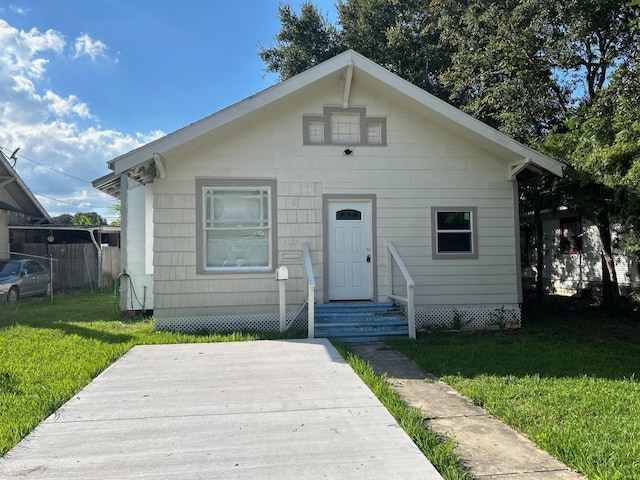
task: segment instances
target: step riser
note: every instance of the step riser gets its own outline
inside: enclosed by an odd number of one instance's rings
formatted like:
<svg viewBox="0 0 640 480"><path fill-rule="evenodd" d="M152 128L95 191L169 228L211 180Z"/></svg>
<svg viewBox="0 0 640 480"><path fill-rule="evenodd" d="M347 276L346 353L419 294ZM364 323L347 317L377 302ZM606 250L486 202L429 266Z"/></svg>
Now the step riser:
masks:
<svg viewBox="0 0 640 480"><path fill-rule="evenodd" d="M344 341L359 342L367 342L378 341L386 337L408 337L407 319L399 310L397 305L390 303L377 304L371 303L358 303L356 304L329 304L317 305L315 309L315 336L319 338L338 338Z"/></svg>
<svg viewBox="0 0 640 480"><path fill-rule="evenodd" d="M380 340L386 338L408 338L408 331L403 332L382 332L378 333L368 332L349 332L333 333L329 334L321 333L316 334L316 338L336 338L345 341L350 341L371 342Z"/></svg>
<svg viewBox="0 0 640 480"><path fill-rule="evenodd" d="M349 324L376 325L395 324L402 323L406 324L407 322L406 318L402 317L396 317L379 319L375 318L344 318L319 318L315 317L315 325L328 324L336 325Z"/></svg>
<svg viewBox="0 0 640 480"><path fill-rule="evenodd" d="M341 321L352 320L366 322L372 321L376 322L388 320L391 321L397 319L406 319L405 315L401 312L376 313L366 312L359 312L355 313L351 312L347 312L336 314L328 314L321 312L315 312L314 318L331 321Z"/></svg>

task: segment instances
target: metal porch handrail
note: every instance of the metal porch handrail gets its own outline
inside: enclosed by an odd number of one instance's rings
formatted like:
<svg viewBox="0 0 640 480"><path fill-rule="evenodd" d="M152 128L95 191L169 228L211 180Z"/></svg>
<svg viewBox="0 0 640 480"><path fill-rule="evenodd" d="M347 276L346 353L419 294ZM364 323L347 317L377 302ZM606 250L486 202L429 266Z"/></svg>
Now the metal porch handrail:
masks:
<svg viewBox="0 0 640 480"><path fill-rule="evenodd" d="M407 312L408 322L409 338L416 339L414 291L415 283L400 256L394 246L391 242L387 242L388 272L388 282L391 292L388 296L391 299L403 303L407 305ZM393 287L393 261L395 261L403 276L406 282L407 296L403 296L395 295Z"/></svg>
<svg viewBox="0 0 640 480"><path fill-rule="evenodd" d="M303 243L303 255L305 276L307 285L307 301L308 315L307 313L308 321L308 338L314 338L314 317L315 309L314 311L315 301L315 281L311 259L310 255L309 246L307 243Z"/></svg>

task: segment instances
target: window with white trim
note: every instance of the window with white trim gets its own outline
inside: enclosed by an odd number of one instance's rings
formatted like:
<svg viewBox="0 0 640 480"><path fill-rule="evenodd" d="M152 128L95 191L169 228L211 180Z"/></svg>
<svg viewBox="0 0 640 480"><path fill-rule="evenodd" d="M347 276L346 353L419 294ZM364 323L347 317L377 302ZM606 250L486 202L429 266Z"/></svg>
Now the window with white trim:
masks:
<svg viewBox="0 0 640 480"><path fill-rule="evenodd" d="M240 272L245 271L270 271L273 266L273 225L275 213L272 205L275 185L265 184L249 185L250 181L238 181L239 185L231 185L226 181L219 185L206 185L204 181L199 181L199 199L201 203L199 228L200 242L199 260L201 264L199 270L203 272L230 271Z"/></svg>
<svg viewBox="0 0 640 480"><path fill-rule="evenodd" d="M432 207L432 228L433 258L477 258L477 228L476 215L477 209L474 207Z"/></svg>

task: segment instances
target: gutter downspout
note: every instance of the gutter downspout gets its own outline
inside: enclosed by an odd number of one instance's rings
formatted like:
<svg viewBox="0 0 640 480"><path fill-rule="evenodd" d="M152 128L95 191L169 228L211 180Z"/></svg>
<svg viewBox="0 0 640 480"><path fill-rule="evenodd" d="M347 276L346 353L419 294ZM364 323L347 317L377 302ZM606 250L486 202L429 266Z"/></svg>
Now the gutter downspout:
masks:
<svg viewBox="0 0 640 480"><path fill-rule="evenodd" d="M88 230L88 232L91 240L96 249L97 253L98 267L97 282L97 286L98 290L102 290L102 253L100 245L97 242L94 236L94 232L98 231L100 228L92 228Z"/></svg>

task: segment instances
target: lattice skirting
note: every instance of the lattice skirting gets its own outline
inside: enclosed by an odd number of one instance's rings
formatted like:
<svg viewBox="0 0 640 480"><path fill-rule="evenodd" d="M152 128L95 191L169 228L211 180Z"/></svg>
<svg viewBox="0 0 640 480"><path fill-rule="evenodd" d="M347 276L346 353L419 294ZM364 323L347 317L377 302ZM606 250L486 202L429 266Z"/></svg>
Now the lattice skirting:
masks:
<svg viewBox="0 0 640 480"><path fill-rule="evenodd" d="M280 328L280 317L278 313L235 315L162 318L154 318L154 325L156 330L167 330L185 333L251 331L270 332L278 332ZM289 330L307 330L307 325L306 315L302 316L294 312L287 312L286 319Z"/></svg>
<svg viewBox="0 0 640 480"><path fill-rule="evenodd" d="M490 306L475 306L432 308L416 308L416 329L439 328L475 328L480 329L492 326L500 326L510 328L518 328L521 324L521 312L518 305L502 305ZM248 331L279 332L279 313L274 313L259 314L162 318L155 318L154 323L156 330L168 330L186 333ZM289 330L307 330L307 322L306 307L298 312L288 312L286 317Z"/></svg>
<svg viewBox="0 0 640 480"><path fill-rule="evenodd" d="M416 307L416 329L439 328L454 328L459 329L463 328L480 329L492 326L499 326L509 328L519 328L521 325L521 311L519 305L499 305L491 306L483 305L456 307L433 308L423 309Z"/></svg>

